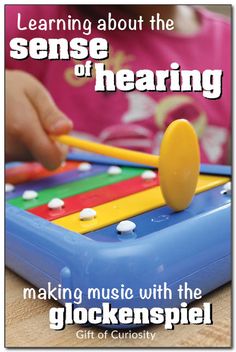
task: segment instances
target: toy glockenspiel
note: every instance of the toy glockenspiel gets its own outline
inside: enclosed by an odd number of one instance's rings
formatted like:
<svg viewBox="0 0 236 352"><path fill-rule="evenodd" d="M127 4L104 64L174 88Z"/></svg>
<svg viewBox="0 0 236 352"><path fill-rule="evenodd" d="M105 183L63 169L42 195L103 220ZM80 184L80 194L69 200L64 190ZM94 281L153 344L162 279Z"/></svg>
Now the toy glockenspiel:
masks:
<svg viewBox="0 0 236 352"><path fill-rule="evenodd" d="M181 211L176 211L166 204L173 199L167 193L167 200L160 187L160 177L159 170L140 164L93 154L75 153L68 155L68 159L57 171L49 172L37 163L9 163L6 169L6 263L8 267L37 287L46 287L49 281L54 286L60 284L72 291L78 287L85 292L90 288L113 288L123 286L132 288L135 299L124 301L115 300L112 304L117 307L125 306L134 307L152 307L157 305L156 300L141 301L136 294L140 288L146 288L166 282L173 292L178 285L185 282L193 289L199 287L204 295L229 281L231 277L231 198L230 184L231 168L226 166L201 165L200 173L190 187L195 193L193 200ZM178 306L180 302L176 296L170 301L159 301L157 306L164 307ZM88 300L84 296L83 305L87 308L93 306L98 307L102 302L98 300ZM178 175L171 174L171 190L177 188L180 195ZM197 170L197 158L193 157L194 161L194 175ZM185 173L189 175L192 171L185 167ZM164 164L164 173L167 172Z"/></svg>

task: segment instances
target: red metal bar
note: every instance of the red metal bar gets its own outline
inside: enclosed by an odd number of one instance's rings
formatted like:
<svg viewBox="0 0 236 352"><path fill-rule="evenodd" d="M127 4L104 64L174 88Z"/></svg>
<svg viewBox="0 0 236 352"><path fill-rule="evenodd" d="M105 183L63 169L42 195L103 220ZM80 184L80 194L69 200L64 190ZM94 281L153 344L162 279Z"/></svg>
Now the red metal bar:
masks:
<svg viewBox="0 0 236 352"><path fill-rule="evenodd" d="M64 199L65 205L61 210L50 210L47 205L44 205L27 210L32 213L48 220L54 220L59 218L79 211L84 208L97 206L111 201L117 199L127 196L131 194L139 192L149 188L154 187L159 185L159 181L158 177L153 180L145 180L140 176L138 176L127 180L103 187L87 192L70 197Z"/></svg>

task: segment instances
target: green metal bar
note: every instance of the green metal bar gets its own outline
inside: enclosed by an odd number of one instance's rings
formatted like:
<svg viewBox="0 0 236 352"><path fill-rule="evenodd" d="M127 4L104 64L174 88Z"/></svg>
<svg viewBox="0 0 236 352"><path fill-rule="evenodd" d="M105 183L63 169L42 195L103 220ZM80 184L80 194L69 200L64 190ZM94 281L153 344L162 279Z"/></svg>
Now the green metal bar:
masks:
<svg viewBox="0 0 236 352"><path fill-rule="evenodd" d="M33 200L25 200L24 201L22 197L18 197L8 200L8 204L9 203L22 209L26 210L32 208L37 207L41 205L46 204L53 198L59 198L63 199L71 196L89 191L98 188L108 185L112 184L135 177L141 174L144 170L144 169L125 167L122 168L122 173L118 175L111 175L104 173L94 176L64 184L54 187L42 190L38 192L38 197Z"/></svg>

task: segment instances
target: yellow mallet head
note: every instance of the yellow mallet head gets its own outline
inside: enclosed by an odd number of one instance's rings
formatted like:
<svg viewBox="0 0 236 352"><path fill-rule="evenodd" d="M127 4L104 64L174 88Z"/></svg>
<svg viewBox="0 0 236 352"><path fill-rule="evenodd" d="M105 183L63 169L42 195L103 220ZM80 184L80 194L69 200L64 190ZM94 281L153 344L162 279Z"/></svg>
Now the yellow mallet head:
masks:
<svg viewBox="0 0 236 352"><path fill-rule="evenodd" d="M191 202L194 195L197 184L198 177L200 169L200 157L198 139L195 131L191 124L186 119L180 119L171 123L165 132L161 145L160 151L159 168L160 184L163 196L167 204L176 211L181 211L188 207Z"/></svg>

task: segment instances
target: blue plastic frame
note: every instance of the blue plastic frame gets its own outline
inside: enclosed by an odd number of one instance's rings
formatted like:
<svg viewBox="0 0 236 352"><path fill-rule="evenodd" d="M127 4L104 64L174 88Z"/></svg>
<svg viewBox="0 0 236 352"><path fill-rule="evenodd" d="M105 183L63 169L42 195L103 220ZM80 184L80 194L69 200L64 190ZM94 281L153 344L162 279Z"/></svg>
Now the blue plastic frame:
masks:
<svg viewBox="0 0 236 352"><path fill-rule="evenodd" d="M221 194L223 185L195 196L191 207L180 213L172 213L168 207L162 207L133 218L137 225L137 233L126 238L115 233L115 224L111 226L87 235L81 235L64 229L32 214L6 203L6 265L11 269L37 287L46 287L49 280L54 287L59 284L72 290L78 287L84 292L90 287L107 288L120 287L121 283L133 289L135 296L133 300L112 301L112 306L146 307L150 308L155 306L166 307L178 306L181 302L175 295L171 301L139 300L137 294L138 288L148 288L155 284L167 283L174 291L178 285L187 281L189 287L193 288L199 287L205 294L230 281L231 277L231 205L230 196ZM84 295L83 304L86 308L100 306L103 302L88 300ZM159 220L148 227L145 217ZM226 167L219 166L217 173L228 174ZM106 240L106 235L110 233L111 237ZM211 166L206 167L211 174Z"/></svg>

